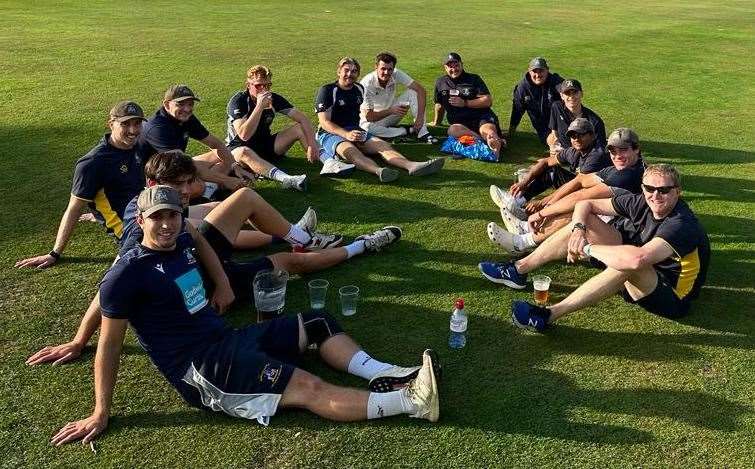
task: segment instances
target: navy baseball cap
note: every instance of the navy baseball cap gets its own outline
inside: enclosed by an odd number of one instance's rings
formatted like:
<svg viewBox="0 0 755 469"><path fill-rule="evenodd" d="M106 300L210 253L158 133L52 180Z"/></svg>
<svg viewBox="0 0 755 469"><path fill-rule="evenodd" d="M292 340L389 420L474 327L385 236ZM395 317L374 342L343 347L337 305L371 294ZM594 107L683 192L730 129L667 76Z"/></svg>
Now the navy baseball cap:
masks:
<svg viewBox="0 0 755 469"><path fill-rule="evenodd" d="M124 122L133 119L147 120L145 119L143 109L136 103L132 101L121 101L114 106L110 111L110 119L119 122Z"/></svg>
<svg viewBox="0 0 755 469"><path fill-rule="evenodd" d="M458 62L462 62L462 60L459 54L455 52L450 52L444 57L443 62L444 65L450 62L454 61Z"/></svg>
<svg viewBox="0 0 755 469"><path fill-rule="evenodd" d="M201 101L188 86L184 84L179 84L170 86L166 91L164 97L164 101L183 101L189 99L196 101Z"/></svg>
<svg viewBox="0 0 755 469"><path fill-rule="evenodd" d="M160 210L166 209L181 213L183 210L181 202L181 197L178 191L171 187L166 185L156 185L145 189L140 193L137 202L137 206L139 213L146 217Z"/></svg>
<svg viewBox="0 0 755 469"><path fill-rule="evenodd" d="M528 67L528 71L530 71L536 69L549 69L546 59L542 57L534 57L529 63Z"/></svg>
<svg viewBox="0 0 755 469"><path fill-rule="evenodd" d="M557 91L561 93L572 90L581 92L582 88L581 84L578 80L574 79L567 79L560 83L557 88Z"/></svg>
<svg viewBox="0 0 755 469"><path fill-rule="evenodd" d="M571 137L572 133L583 134L589 133L594 134L595 132L593 124L586 118L577 118L572 121L567 130L566 134Z"/></svg>

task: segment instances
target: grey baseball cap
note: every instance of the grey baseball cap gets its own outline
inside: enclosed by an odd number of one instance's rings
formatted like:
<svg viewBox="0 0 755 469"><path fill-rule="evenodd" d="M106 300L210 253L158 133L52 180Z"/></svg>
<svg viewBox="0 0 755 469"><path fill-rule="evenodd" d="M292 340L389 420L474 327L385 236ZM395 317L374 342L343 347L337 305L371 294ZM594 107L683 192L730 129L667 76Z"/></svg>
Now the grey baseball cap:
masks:
<svg viewBox="0 0 755 469"><path fill-rule="evenodd" d="M201 101L195 94L187 85L183 84L179 84L177 85L171 85L166 91L164 97L164 101L183 101L189 99L196 101Z"/></svg>
<svg viewBox="0 0 755 469"><path fill-rule="evenodd" d="M580 117L573 120L570 124L566 133L567 135L571 137L571 134L576 133L581 134L590 133L594 134L595 132L593 124L589 120L585 118Z"/></svg>
<svg viewBox="0 0 755 469"><path fill-rule="evenodd" d="M542 57L534 57L529 63L528 67L528 71L530 71L536 69L549 69L546 59Z"/></svg>
<svg viewBox="0 0 755 469"><path fill-rule="evenodd" d="M110 119L120 122L124 122L133 119L147 120L145 119L143 109L136 103L132 101L121 101L114 106L110 111Z"/></svg>
<svg viewBox="0 0 755 469"><path fill-rule="evenodd" d="M444 65L448 63L453 61L462 62L461 56L458 53L454 52L450 52L444 57L443 62Z"/></svg>
<svg viewBox="0 0 755 469"><path fill-rule="evenodd" d="M639 138L636 132L630 128L625 128L621 127L614 130L609 136L607 140L607 147L609 150L613 148L633 148L639 146Z"/></svg>
<svg viewBox="0 0 755 469"><path fill-rule="evenodd" d="M570 90L582 91L582 87L580 82L575 79L567 79L560 83L557 88L557 92L564 93Z"/></svg>
<svg viewBox="0 0 755 469"><path fill-rule="evenodd" d="M137 207L140 214L147 217L160 210L167 209L181 213L183 211L180 194L176 190L169 186L165 185L154 185L143 190L139 195L137 202Z"/></svg>

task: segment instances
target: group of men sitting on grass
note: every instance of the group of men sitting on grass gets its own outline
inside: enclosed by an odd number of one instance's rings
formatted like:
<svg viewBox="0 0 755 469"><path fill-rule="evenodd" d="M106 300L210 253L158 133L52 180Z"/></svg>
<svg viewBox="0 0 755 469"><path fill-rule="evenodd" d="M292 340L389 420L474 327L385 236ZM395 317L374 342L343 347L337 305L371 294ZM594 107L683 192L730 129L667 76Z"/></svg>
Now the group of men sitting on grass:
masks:
<svg viewBox="0 0 755 469"><path fill-rule="evenodd" d="M209 133L193 113L198 97L185 85L170 86L158 111L147 120L139 104L126 100L110 109L107 134L76 164L70 198L50 253L18 261L17 266L43 268L53 265L61 256L85 206L118 242L119 252L87 310L72 342L42 348L28 359L27 364L64 363L77 358L96 330L100 329L95 365L95 409L90 417L66 425L51 440L57 445L76 440L90 441L106 428L126 326L130 324L156 367L188 404L266 423L279 406L304 408L329 419L348 421L405 414L437 422L439 414L438 381L442 373L436 352L425 350L421 366L403 367L377 361L361 349L327 312L309 312L233 329L218 316L237 298L249 297L249 283L260 270L281 269L294 273L322 270L366 252L377 252L402 238L401 228L389 225L341 247L343 236L317 232L317 213L310 207L298 222L290 223L247 184L257 175L281 182L284 187L306 190L307 175L288 175L276 165L294 143L300 141L310 162L322 162L321 176L346 177L356 168L375 174L383 182L395 181L399 172L366 156L376 154L390 165L420 176L439 172L445 159L411 162L380 137L414 139L431 144L437 143L425 124L426 91L399 68L392 53L377 55L374 70L359 83L360 64L352 58L342 58L337 67L338 80L320 88L314 103L320 125L316 133L305 115L276 93L270 93L272 72L262 65L249 68L245 88L229 100L227 145ZM487 229L490 239L514 256L528 255L513 262L479 264L485 278L519 290L526 287L528 273L549 261L585 259L604 270L561 301L547 308L517 301L511 306L514 325L542 331L557 318L619 292L625 299L663 317L685 316L705 279L710 249L705 232L680 195L680 177L674 168L664 164L645 166L636 132L619 127L606 138L602 119L581 104L581 84L550 73L545 59L533 58L523 80L515 87L509 136L527 111L542 142L550 146L549 156L540 159L507 191L491 185L489 193L500 210L505 229L491 222ZM498 155L505 143L486 85L479 76L466 73L458 53L448 53L443 63L446 74L436 81L433 126L447 116L450 136L474 135L487 143ZM313 347L330 366L369 380L368 391L334 386L295 366L296 356ZM233 250L258 248L274 243L291 249L248 261L232 260ZM185 153L189 137L202 141L212 150L193 158ZM287 116L296 123L273 135L270 127L276 112ZM414 120L409 126L398 125L408 112ZM549 196L536 198L547 189L556 189ZM408 88L400 96L396 84Z"/></svg>

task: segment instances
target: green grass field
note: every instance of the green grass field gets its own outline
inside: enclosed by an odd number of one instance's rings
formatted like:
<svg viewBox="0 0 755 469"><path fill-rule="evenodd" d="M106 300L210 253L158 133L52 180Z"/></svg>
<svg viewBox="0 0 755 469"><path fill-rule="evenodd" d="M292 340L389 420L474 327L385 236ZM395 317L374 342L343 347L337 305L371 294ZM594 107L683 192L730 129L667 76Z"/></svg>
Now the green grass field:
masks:
<svg viewBox="0 0 755 469"><path fill-rule="evenodd" d="M0 467L86 466L139 467L422 466L426 467L537 466L693 466L748 467L755 465L755 255L755 60L755 6L752 1L584 2L569 6L539 1L485 2L181 2L5 2L0 3L0 152L0 391ZM280 411L269 427L187 408L154 369L132 335L128 333L108 431L97 440L98 455L77 444L55 449L47 443L60 426L91 412L93 345L76 363L28 368L23 360L43 345L69 340L116 248L96 224L79 224L60 265L37 273L12 268L16 259L49 251L69 195L73 163L101 138L108 109L119 99L134 99L152 113L169 83L187 82L203 99L195 112L216 135L224 136L226 101L241 85L247 66L265 62L274 69L274 88L314 118L311 101L318 86L335 78L335 64L342 55L355 55L369 72L373 55L384 48L397 53L400 67L429 88L441 72L440 59L448 50L460 51L468 71L480 74L490 86L500 120L508 122L511 89L535 54L547 56L553 70L583 82L586 105L601 114L609 130L624 125L637 129L647 161L674 163L683 173L684 196L706 226L714 249L707 285L688 319L676 322L654 317L615 298L567 318L544 336L513 329L509 319L510 302L532 294L493 287L476 270L479 260L505 258L488 240L483 228L499 214L487 196L489 184L509 184L513 170L533 160L541 150L526 118L500 165L450 160L441 175L383 185L363 173L343 182L314 178L309 194L286 193L267 181L258 184L259 192L293 220L310 205L318 208L323 229L354 236L389 223L403 226L404 240L381 255L362 257L318 275L294 278L289 285L287 311L294 312L306 306L306 280L323 276L335 286L356 283L364 293L358 316L343 319L343 327L379 359L413 365L427 346L439 350L446 366L438 425L401 417L347 426L328 422L302 411ZM453 298L465 297L470 318L468 347L451 353L445 344ZM555 295L561 298L596 271L556 263L541 270L555 279ZM304 366L331 381L360 387L365 384L307 359ZM297 147L282 168L316 174ZM415 160L437 155L437 148L408 144L399 148ZM252 306L240 303L227 317L238 326L252 320Z"/></svg>

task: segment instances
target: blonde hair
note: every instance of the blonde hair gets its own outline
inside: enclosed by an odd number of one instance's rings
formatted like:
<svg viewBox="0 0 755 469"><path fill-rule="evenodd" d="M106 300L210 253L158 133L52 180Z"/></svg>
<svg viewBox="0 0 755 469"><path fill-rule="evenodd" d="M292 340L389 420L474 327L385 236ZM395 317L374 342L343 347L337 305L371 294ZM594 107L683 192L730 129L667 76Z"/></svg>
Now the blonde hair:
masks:
<svg viewBox="0 0 755 469"><path fill-rule="evenodd" d="M660 164L652 164L647 166L643 174L643 178L649 175L655 175L669 177L672 181L675 187L681 187L681 178L679 173L673 166L669 164L662 163Z"/></svg>
<svg viewBox="0 0 755 469"><path fill-rule="evenodd" d="M358 61L355 59L351 57L344 57L338 62L337 71L337 72L344 66L348 64L355 66L357 70L357 72L361 72L361 67Z"/></svg>
<svg viewBox="0 0 755 469"><path fill-rule="evenodd" d="M260 78L260 79L271 80L272 76L272 73L268 67L261 65L255 65L247 70L247 79Z"/></svg>

